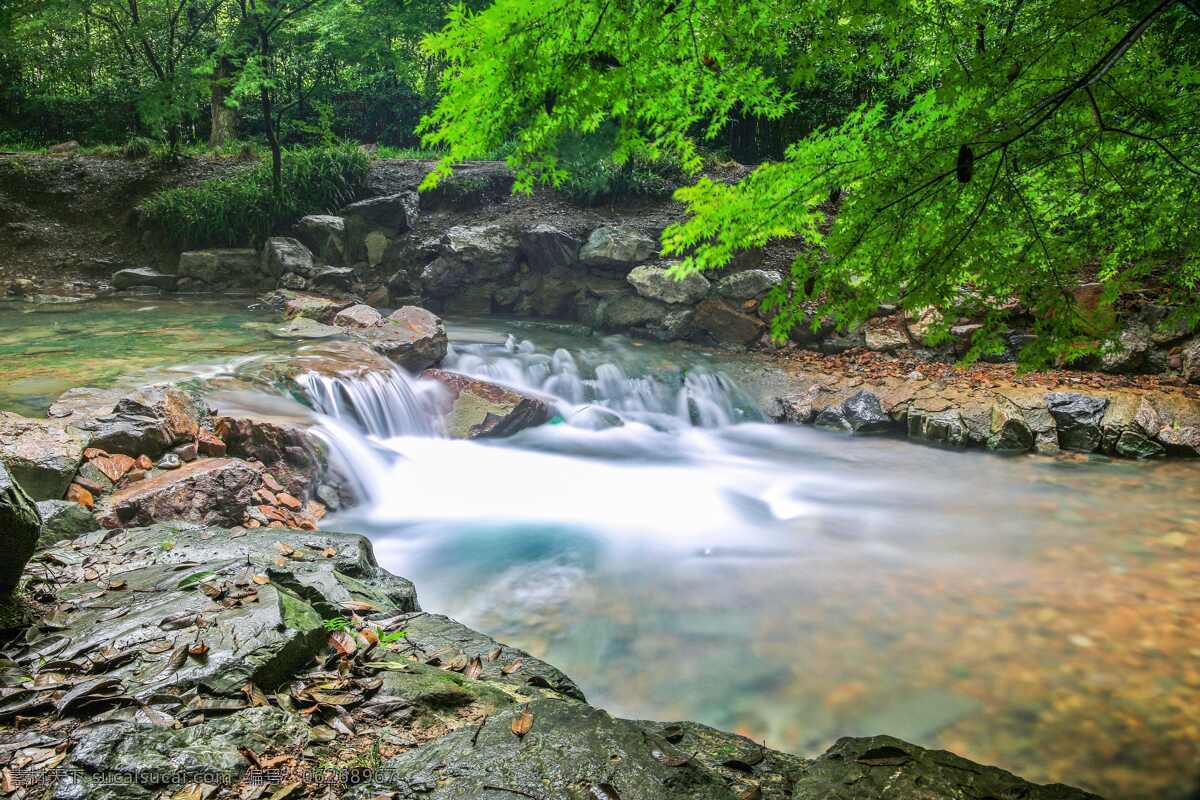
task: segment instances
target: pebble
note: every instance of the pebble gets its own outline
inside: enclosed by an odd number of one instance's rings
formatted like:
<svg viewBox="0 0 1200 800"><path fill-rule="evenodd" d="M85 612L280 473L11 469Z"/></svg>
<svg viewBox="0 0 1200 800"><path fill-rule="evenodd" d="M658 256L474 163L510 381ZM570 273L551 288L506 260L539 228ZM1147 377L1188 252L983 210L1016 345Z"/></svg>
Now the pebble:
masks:
<svg viewBox="0 0 1200 800"><path fill-rule="evenodd" d="M169 470L179 469L182 465L181 457L175 453L168 453L161 458L157 465L160 469Z"/></svg>

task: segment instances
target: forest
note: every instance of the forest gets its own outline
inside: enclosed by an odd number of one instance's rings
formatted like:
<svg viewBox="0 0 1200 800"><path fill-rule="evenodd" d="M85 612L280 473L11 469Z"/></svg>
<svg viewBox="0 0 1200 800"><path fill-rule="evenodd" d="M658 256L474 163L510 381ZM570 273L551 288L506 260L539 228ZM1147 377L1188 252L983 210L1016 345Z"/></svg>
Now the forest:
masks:
<svg viewBox="0 0 1200 800"><path fill-rule="evenodd" d="M1200 794L1200 96L1199 0L0 0L0 538L0 795L18 800L907 800L1197 800Z"/></svg>

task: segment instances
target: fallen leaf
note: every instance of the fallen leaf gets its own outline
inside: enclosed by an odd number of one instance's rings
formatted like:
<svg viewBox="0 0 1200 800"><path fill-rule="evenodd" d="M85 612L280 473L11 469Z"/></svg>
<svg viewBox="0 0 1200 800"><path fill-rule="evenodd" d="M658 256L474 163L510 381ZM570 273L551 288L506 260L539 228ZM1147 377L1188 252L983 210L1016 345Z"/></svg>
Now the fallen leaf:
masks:
<svg viewBox="0 0 1200 800"><path fill-rule="evenodd" d="M506 675L509 675L517 671L523 665L523 658L520 657L502 667L501 672Z"/></svg>
<svg viewBox="0 0 1200 800"><path fill-rule="evenodd" d="M192 657L199 659L204 657L209 651L209 647L202 642L197 642L189 647L188 652Z"/></svg>
<svg viewBox="0 0 1200 800"><path fill-rule="evenodd" d="M352 655L357 648L356 638L346 631L340 630L335 630L330 633L329 640L330 645L339 653L344 656Z"/></svg>
<svg viewBox="0 0 1200 800"><path fill-rule="evenodd" d="M270 579L268 576L261 574L256 574L251 577L251 579L255 584L260 585L265 585L270 583Z"/></svg>
<svg viewBox="0 0 1200 800"><path fill-rule="evenodd" d="M531 710L526 706L520 714L515 717L511 724L511 729L512 733L519 737L523 737L530 732L533 725L533 715Z"/></svg>
<svg viewBox="0 0 1200 800"><path fill-rule="evenodd" d="M470 661L466 667L464 674L469 679L476 680L483 674L483 666L480 657L476 654Z"/></svg>

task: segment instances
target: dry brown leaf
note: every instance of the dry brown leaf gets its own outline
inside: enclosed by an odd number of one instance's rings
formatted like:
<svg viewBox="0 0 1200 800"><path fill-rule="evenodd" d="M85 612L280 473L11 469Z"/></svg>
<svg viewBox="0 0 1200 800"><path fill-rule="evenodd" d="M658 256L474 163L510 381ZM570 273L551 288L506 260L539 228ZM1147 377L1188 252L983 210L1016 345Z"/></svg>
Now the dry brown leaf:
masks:
<svg viewBox="0 0 1200 800"><path fill-rule="evenodd" d="M517 671L523 665L523 658L519 657L518 658L504 666L501 670L502 674L509 675Z"/></svg>
<svg viewBox="0 0 1200 800"><path fill-rule="evenodd" d="M483 666L480 657L477 655L471 658L465 669L464 673L467 678L472 680L476 680L483 674Z"/></svg>
<svg viewBox="0 0 1200 800"><path fill-rule="evenodd" d="M515 717L510 725L512 733L519 737L523 737L531 731L534 719L532 711L526 706L520 714Z"/></svg>
<svg viewBox="0 0 1200 800"><path fill-rule="evenodd" d="M251 577L251 579L255 584L260 585L266 585L270 583L270 579L268 576L261 574L256 574Z"/></svg>
<svg viewBox="0 0 1200 800"><path fill-rule="evenodd" d="M191 656L198 659L204 657L209 651L209 647L202 642L196 642L189 647L188 652Z"/></svg>
<svg viewBox="0 0 1200 800"><path fill-rule="evenodd" d="M340 630L335 630L330 633L329 640L330 645L341 655L346 656L353 654L357 648L355 637L346 631Z"/></svg>
<svg viewBox="0 0 1200 800"><path fill-rule="evenodd" d="M497 660L500 656L502 652L502 648L499 646L497 646L487 654L486 659L489 662L493 662Z"/></svg>

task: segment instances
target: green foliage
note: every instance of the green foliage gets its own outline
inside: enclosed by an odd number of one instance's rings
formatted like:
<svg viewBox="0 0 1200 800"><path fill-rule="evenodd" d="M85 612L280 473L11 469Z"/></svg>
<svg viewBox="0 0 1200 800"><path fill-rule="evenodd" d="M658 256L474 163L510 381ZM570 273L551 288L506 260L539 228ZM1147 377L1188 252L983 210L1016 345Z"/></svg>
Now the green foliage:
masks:
<svg viewBox="0 0 1200 800"><path fill-rule="evenodd" d="M343 617L336 617L325 619L323 624L326 631L332 632L339 631L354 633L356 630L350 620Z"/></svg>
<svg viewBox="0 0 1200 800"><path fill-rule="evenodd" d="M405 639L408 635L406 630L398 630L396 631L384 631L380 633L379 638L380 643L385 645Z"/></svg>
<svg viewBox="0 0 1200 800"><path fill-rule="evenodd" d="M617 164L612 155L616 145L611 135L592 135L571 139L558 148L560 163L566 174L558 186L559 190L575 202L586 205L597 205L618 197L641 196L667 198L689 178L677 163L667 158L653 160L635 156Z"/></svg>
<svg viewBox="0 0 1200 800"><path fill-rule="evenodd" d="M764 164L736 185L701 179L676 193L691 215L664 233L664 252L683 257L677 274L723 268L740 251L799 236L809 244L792 265L790 278L767 298L777 338L827 317L844 327L860 323L882 303L895 302L915 313L932 306L942 311L941 335L963 315L984 321L969 358L995 350L1014 303L1026 310L1038 339L1021 354L1027 364L1071 360L1096 351L1112 333L1082 313L1070 290L1084 275L1105 284L1105 304L1146 285L1193 314L1200 298L1200 49L1200 13L1180 0L1026 0L1014 4L987 0L831 0L822 3L716 0L670 3L647 0L498 0L481 13L456 8L446 29L426 40L427 52L447 60L443 99L422 124L426 145L447 151L426 189L449 175L455 162L476 158L510 140L518 190L570 180L562 152L571 139L615 125L613 162L671 157L692 175L699 173L702 143L715 141L732 117L779 120L796 113L804 98L833 86L858 106L793 141L779 161Z"/></svg>
<svg viewBox="0 0 1200 800"><path fill-rule="evenodd" d="M121 149L121 154L128 159L141 159L149 157L152 153L154 149L154 142L144 137L132 137Z"/></svg>
<svg viewBox="0 0 1200 800"><path fill-rule="evenodd" d="M144 202L140 208L144 224L153 230L160 231L179 246L189 247L257 245L269 237L276 227L308 214L333 210L351 201L362 189L369 166L368 158L359 147L344 145L335 148L287 150L283 159L283 193L277 197L272 193L270 164L260 162L235 175L211 180L196 186L175 188L159 192Z"/></svg>

